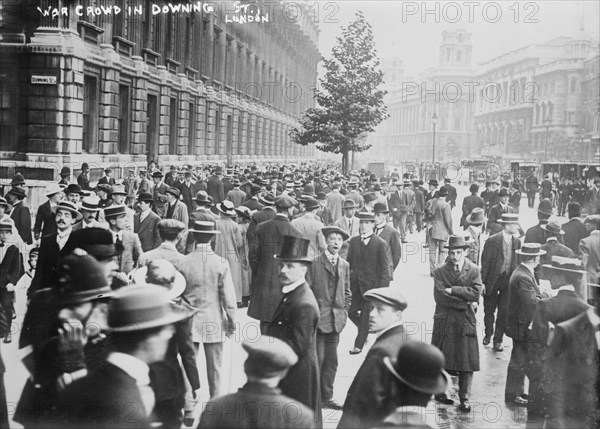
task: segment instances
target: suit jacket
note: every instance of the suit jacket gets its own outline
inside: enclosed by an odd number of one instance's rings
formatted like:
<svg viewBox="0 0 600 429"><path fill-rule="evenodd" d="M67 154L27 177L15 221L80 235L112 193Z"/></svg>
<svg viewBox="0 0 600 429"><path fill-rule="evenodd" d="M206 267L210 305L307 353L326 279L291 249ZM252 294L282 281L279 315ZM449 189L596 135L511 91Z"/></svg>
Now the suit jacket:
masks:
<svg viewBox="0 0 600 429"><path fill-rule="evenodd" d="M564 245L553 239L548 241L540 247L541 249L546 251L546 254L540 257L540 265L547 264L551 263L552 256L557 256L573 258L576 257L574 253L569 248Z"/></svg>
<svg viewBox="0 0 600 429"><path fill-rule="evenodd" d="M249 316L262 321L271 321L283 294L281 290L281 284L278 277L279 273L279 263L274 257L281 249L283 235L289 235L301 237L301 233L293 226L287 217L276 216L271 219L257 225L257 240L249 244L249 260L252 271L252 282L250 304L248 310Z"/></svg>
<svg viewBox="0 0 600 429"><path fill-rule="evenodd" d="M263 384L248 381L238 392L220 397L209 402L200 418L198 429L248 429L252 427L270 429L311 429L316 427L313 412L307 407L286 395L282 394L281 389L277 388L273 389ZM254 409L259 410L268 409L273 411L259 413L250 420L242 417L237 413L232 413L231 410L247 410ZM298 413L291 417L286 410L291 407ZM274 408L273 404L278 404Z"/></svg>
<svg viewBox="0 0 600 429"><path fill-rule="evenodd" d="M530 227L526 232L524 242L531 243L538 243L542 245L546 243L546 233L544 229L542 229L540 225L547 222L544 221L537 225Z"/></svg>
<svg viewBox="0 0 600 429"><path fill-rule="evenodd" d="M520 191L516 191L516 192L511 195L510 195L508 203L515 211L515 213L519 213L520 206L522 195Z"/></svg>
<svg viewBox="0 0 600 429"><path fill-rule="evenodd" d="M21 202L13 207L13 210L10 216L13 220L16 228L20 236L25 243L30 245L33 243L31 221L31 216L30 211L28 207L24 205L24 202Z"/></svg>
<svg viewBox="0 0 600 429"><path fill-rule="evenodd" d="M334 267L323 251L321 254L316 257L308 268L306 281L310 286L314 294L320 309L320 314L318 330L321 333L341 332L345 325L347 320L347 312L350 306L351 301L350 278L350 270L348 262L339 256L337 265Z"/></svg>
<svg viewBox="0 0 600 429"><path fill-rule="evenodd" d="M328 207L325 207L317 211L317 215L322 223L326 226L330 226L334 224L334 219L333 215L331 211Z"/></svg>
<svg viewBox="0 0 600 429"><path fill-rule="evenodd" d="M189 214L189 228L192 229L195 221L200 221L215 222L219 217L213 213L209 210L200 209ZM186 231L182 236L181 241L186 243L184 253L187 254L193 252L196 246L194 233L190 234Z"/></svg>
<svg viewBox="0 0 600 429"><path fill-rule="evenodd" d="M136 267L138 259L142 253L142 249L140 241L136 233L124 230L122 233L122 239L123 251L117 257L120 271L127 274Z"/></svg>
<svg viewBox="0 0 600 429"><path fill-rule="evenodd" d="M283 394L297 400L311 409L315 416L315 421L321 422L321 393L319 369L316 346L316 337L319 320L319 307L312 291L306 282L281 297L271 322L265 328L262 333L285 341L294 351L298 357L298 362L290 368L287 374L281 381L279 385Z"/></svg>
<svg viewBox="0 0 600 429"><path fill-rule="evenodd" d="M177 220L187 225L189 222L189 217L186 205L181 201L177 200L174 205L174 210L172 216L169 218ZM169 209L169 205L168 202L165 206L165 210L164 217L167 218L167 214Z"/></svg>
<svg viewBox="0 0 600 429"><path fill-rule="evenodd" d="M140 224L141 213L135 213L134 218L133 231L138 235L143 252L147 252L158 247L162 241L157 226L161 219L156 213L151 211Z"/></svg>
<svg viewBox="0 0 600 429"><path fill-rule="evenodd" d="M486 295L492 294L495 290L495 286L498 278L500 276L504 261L504 254L503 250L504 244L503 232L500 232L489 237L484 246L481 261L481 268L482 280L486 288ZM521 243L519 239L511 236L512 244L512 261L509 274L512 274L518 265L515 251L521 247Z"/></svg>
<svg viewBox="0 0 600 429"><path fill-rule="evenodd" d="M209 178L207 185L207 192L213 199L215 204L222 202L225 198L223 183L219 176L214 175Z"/></svg>
<svg viewBox="0 0 600 429"><path fill-rule="evenodd" d="M275 209L271 207L266 207L261 210L253 214L246 232L246 236L248 243L249 248L253 246L257 245L257 226L262 223L275 217L276 213Z"/></svg>
<svg viewBox="0 0 600 429"><path fill-rule="evenodd" d="M251 210L258 211L262 210L264 207L260 202L253 198L249 198L241 205L243 205L247 207Z"/></svg>
<svg viewBox="0 0 600 429"><path fill-rule="evenodd" d="M445 201L439 198L434 198L427 202L426 211L430 213L430 216L428 222L428 229L430 229L430 238L438 240L447 241L449 236L453 234L451 209L450 205Z"/></svg>
<svg viewBox="0 0 600 429"><path fill-rule="evenodd" d="M537 281L533 273L521 263L512 274L509 282L507 311L506 318L506 325L505 329L506 335L517 341L526 341L528 338L528 333L529 327L533 319L536 307L541 297Z"/></svg>
<svg viewBox="0 0 600 429"><path fill-rule="evenodd" d="M40 206L36 214L36 219L34 225L34 236L37 241L41 236L55 233L56 231L55 213L51 209L50 201L47 201Z"/></svg>
<svg viewBox="0 0 600 429"><path fill-rule="evenodd" d="M588 273L588 283L600 284L600 230L595 230L586 238L581 240L580 245L580 250L579 254Z"/></svg>
<svg viewBox="0 0 600 429"><path fill-rule="evenodd" d="M448 194L446 197L446 202L448 202L452 209L456 204L457 192L455 187L454 187L450 184L448 183L443 186L448 190Z"/></svg>
<svg viewBox="0 0 600 429"><path fill-rule="evenodd" d="M384 357L396 358L400 347L408 341L419 339L404 330L403 326L399 325L387 330L378 337L367 354L350 387L343 408L343 413L338 425L338 429L355 428L367 428L379 423L396 408L397 404L393 394L392 386L395 382L389 371L382 361Z"/></svg>
<svg viewBox="0 0 600 429"><path fill-rule="evenodd" d="M57 233L55 233L42 237L40 245L40 251L36 270L30 287L28 291L28 296L31 297L34 292L43 288L52 288L54 284L54 274L61 256L61 250L58 245L57 240ZM67 248L69 247L68 241L64 247Z"/></svg>
<svg viewBox="0 0 600 429"><path fill-rule="evenodd" d="M90 184L89 177L85 175L84 176L82 172L77 178L77 182L79 186L80 186L82 190L90 190Z"/></svg>
<svg viewBox="0 0 600 429"><path fill-rule="evenodd" d="M161 181L160 183L155 185L153 189L154 206L153 210L156 212L159 217L163 218L166 214L167 206L166 208L167 202L166 192L169 187L166 183Z"/></svg>
<svg viewBox="0 0 600 429"><path fill-rule="evenodd" d="M563 235L565 245L571 249L575 254L579 254L579 244L581 240L589 236L589 234L582 221L578 218L572 218L561 226L563 231L565 232L564 237Z"/></svg>
<svg viewBox="0 0 600 429"><path fill-rule="evenodd" d="M310 240L310 242L307 257L313 259L324 250L326 246L325 239L321 231L324 226L322 222L318 219L314 213L305 213L304 215L291 221L291 224L301 233L303 237Z"/></svg>
<svg viewBox="0 0 600 429"><path fill-rule="evenodd" d="M68 386L60 398L57 407L61 427L68 427L79 428L83 427L106 428L150 428L150 421L146 412L136 380L114 364L107 363L83 378Z"/></svg>
<svg viewBox="0 0 600 429"><path fill-rule="evenodd" d="M352 222L351 226L347 217L343 216L334 222L334 226L338 227L342 229L348 233L351 238L359 234L359 224L360 222L358 218L352 217ZM349 239L344 241L342 247L339 252L340 256L347 260L349 241L351 240Z"/></svg>
<svg viewBox="0 0 600 429"><path fill-rule="evenodd" d="M413 191L415 195L415 200L414 213L417 213L422 214L424 210L425 204L425 199L423 191L417 187L415 187Z"/></svg>
<svg viewBox="0 0 600 429"><path fill-rule="evenodd" d="M338 219L342 217L343 213L342 209L345 198L339 191L331 191L327 196L327 207L331 210L333 219Z"/></svg>
<svg viewBox="0 0 600 429"><path fill-rule="evenodd" d="M190 182L189 187L186 181L182 183L177 183L177 187L180 191L181 195L181 200L185 205L189 214L194 211L196 207L196 203L194 201L197 191L196 187L194 182Z"/></svg>
<svg viewBox="0 0 600 429"><path fill-rule="evenodd" d="M502 213L515 213L515 209L511 206L507 204L504 208L499 204L497 204L490 208L487 224L487 228L490 235L492 235L502 231L503 227L498 221L502 219ZM539 244L543 244L544 241Z"/></svg>
<svg viewBox="0 0 600 429"><path fill-rule="evenodd" d="M139 258L137 264L138 267L142 267L148 265L151 261L163 259L169 261L175 265L183 260L185 255L181 254L171 243L163 242L156 248L147 252L142 253Z"/></svg>
<svg viewBox="0 0 600 429"><path fill-rule="evenodd" d="M390 285L391 277L390 269L391 265L390 256L386 242L381 238L373 234L370 239L367 245L365 246L359 235L350 239L347 261L348 260L350 267L350 277L352 292L363 294L371 289L382 287L387 287Z"/></svg>
<svg viewBox="0 0 600 429"><path fill-rule="evenodd" d="M474 208L480 208L485 209L485 203L484 199L479 196L475 194L467 196L463 199L462 210L462 215L460 221L460 226L463 226L466 231L469 225L466 221L466 217L471 213Z"/></svg>
<svg viewBox="0 0 600 429"><path fill-rule="evenodd" d="M9 284L16 285L24 271L22 255L17 246L6 243L4 247L0 250L0 256L4 256L0 261L0 292L6 292L6 286ZM3 253L2 250L6 250Z"/></svg>
<svg viewBox="0 0 600 429"><path fill-rule="evenodd" d="M398 265L401 259L401 255L402 249L400 235L398 231L392 226L388 224L386 224L379 235L386 243L390 251L391 264L391 268L392 280L393 278L393 273Z"/></svg>
<svg viewBox="0 0 600 429"><path fill-rule="evenodd" d="M234 188L227 193L227 195L226 199L232 202L233 203L235 208L238 208L244 202L246 198L246 194L242 190Z"/></svg>

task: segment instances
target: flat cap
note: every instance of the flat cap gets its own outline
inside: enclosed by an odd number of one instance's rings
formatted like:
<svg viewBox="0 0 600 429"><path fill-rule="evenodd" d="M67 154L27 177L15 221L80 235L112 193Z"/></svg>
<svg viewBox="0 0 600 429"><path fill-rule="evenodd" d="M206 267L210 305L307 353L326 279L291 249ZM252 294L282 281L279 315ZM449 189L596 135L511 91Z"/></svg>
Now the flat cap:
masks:
<svg viewBox="0 0 600 429"><path fill-rule="evenodd" d="M242 346L249 355L245 363L245 372L249 375L259 376L267 378L277 374L291 367L297 363L298 357L291 347L282 340L272 337L263 335L256 341L251 342L247 341L242 342Z"/></svg>
<svg viewBox="0 0 600 429"><path fill-rule="evenodd" d="M394 288L390 287L383 287L369 290L363 296L363 298L369 301L379 301L394 307L402 311L406 309L408 304L406 298L398 291Z"/></svg>
<svg viewBox="0 0 600 429"><path fill-rule="evenodd" d="M163 219L158 222L157 226L159 231L166 232L176 232L178 233L186 229L186 225L183 223L175 219Z"/></svg>
<svg viewBox="0 0 600 429"><path fill-rule="evenodd" d="M296 205L297 201L293 198L286 195L282 195L275 198L275 206L278 208L282 208L284 209L292 207Z"/></svg>

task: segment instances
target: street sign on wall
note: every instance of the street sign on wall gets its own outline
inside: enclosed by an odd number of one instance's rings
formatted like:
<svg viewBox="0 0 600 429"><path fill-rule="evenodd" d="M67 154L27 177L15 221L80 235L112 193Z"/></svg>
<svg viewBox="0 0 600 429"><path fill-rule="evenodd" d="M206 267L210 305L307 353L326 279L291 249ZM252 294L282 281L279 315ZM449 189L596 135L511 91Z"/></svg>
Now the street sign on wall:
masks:
<svg viewBox="0 0 600 429"><path fill-rule="evenodd" d="M31 75L31 84L52 85L58 84L57 83L57 76L49 75Z"/></svg>

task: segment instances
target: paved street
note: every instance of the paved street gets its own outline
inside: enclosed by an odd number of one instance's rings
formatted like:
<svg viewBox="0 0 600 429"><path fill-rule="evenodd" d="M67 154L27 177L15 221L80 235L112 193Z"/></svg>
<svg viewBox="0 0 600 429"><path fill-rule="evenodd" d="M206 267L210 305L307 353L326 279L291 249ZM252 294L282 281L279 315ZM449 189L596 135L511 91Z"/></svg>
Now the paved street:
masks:
<svg viewBox="0 0 600 429"><path fill-rule="evenodd" d="M509 410L503 402L506 371L511 350L511 339L505 338L504 342L505 350L500 353L494 353L490 346L484 347L480 345L483 334L483 314L481 306L478 313L481 372L475 373L471 400L474 410L469 414L458 414L455 406L437 406L437 422L442 427L465 428L521 428L525 427L526 411L518 408ZM407 328L419 332L423 341L430 342L433 323L434 303L432 290L434 281L429 277L427 255L426 249L422 249L421 245L424 239L424 233L409 235L409 242L404 247L404 257L394 275L394 287L400 288L410 304L404 314L404 323ZM240 324L237 335L227 346L226 353L228 359L223 381L225 390L234 391L244 383L243 366L245 355L240 344L242 337L252 339L258 335L258 324L246 316L244 312L240 317ZM356 327L349 321L341 336L339 349L340 365L335 384L334 400L343 403L347 390L367 351L354 356L348 354L356 334ZM11 345L0 344L7 369L5 376L9 406L9 413L12 414L26 377L25 369L19 361L16 338ZM536 223L535 211L527 209L525 198L521 207L521 218L524 229ZM324 410L324 427L329 428L336 427L341 413L330 410ZM455 231L459 231L460 205L466 192L466 188L459 188L458 206L453 210ZM203 402L208 398L206 375L201 372ZM457 389L455 384L451 397L458 402ZM204 368L203 356L199 356L199 368ZM370 335L367 347L373 343L374 335Z"/></svg>

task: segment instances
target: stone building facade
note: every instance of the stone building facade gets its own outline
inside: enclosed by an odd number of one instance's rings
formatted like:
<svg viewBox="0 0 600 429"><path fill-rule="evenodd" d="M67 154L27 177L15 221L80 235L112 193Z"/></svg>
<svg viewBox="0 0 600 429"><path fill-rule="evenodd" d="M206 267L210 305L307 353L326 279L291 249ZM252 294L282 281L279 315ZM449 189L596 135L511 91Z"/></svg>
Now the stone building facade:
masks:
<svg viewBox="0 0 600 429"><path fill-rule="evenodd" d="M53 180L62 165L70 165L75 173L83 161L90 163L93 177L109 164L117 169L117 179L126 167L142 167L152 160L161 165L171 165L311 159L315 148L291 144L288 133L302 111L313 105L311 87L316 83L317 65L321 58L317 48L319 31L311 10L299 4L290 9L282 3L253 2L246 11L230 1L213 3L128 0L84 0L80 2L45 0L30 2L8 0L2 7L3 36L0 46L3 68L0 78L0 150L5 170L0 175L5 179L14 165L40 179ZM239 23L249 16L262 18L262 22ZM173 12L168 4L180 8ZM122 10L115 14L115 6Z"/></svg>

